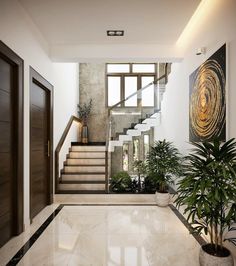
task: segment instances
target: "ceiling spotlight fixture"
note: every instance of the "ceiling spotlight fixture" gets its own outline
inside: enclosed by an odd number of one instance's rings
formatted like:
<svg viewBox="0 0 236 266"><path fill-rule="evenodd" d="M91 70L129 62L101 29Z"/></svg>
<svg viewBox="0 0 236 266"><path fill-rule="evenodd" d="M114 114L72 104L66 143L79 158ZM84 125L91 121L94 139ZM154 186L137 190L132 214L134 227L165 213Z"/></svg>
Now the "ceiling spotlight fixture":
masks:
<svg viewBox="0 0 236 266"><path fill-rule="evenodd" d="M124 30L107 30L107 36L124 36Z"/></svg>
<svg viewBox="0 0 236 266"><path fill-rule="evenodd" d="M200 47L202 48L198 48L196 54L197 55L201 55L206 53L206 48L204 47Z"/></svg>

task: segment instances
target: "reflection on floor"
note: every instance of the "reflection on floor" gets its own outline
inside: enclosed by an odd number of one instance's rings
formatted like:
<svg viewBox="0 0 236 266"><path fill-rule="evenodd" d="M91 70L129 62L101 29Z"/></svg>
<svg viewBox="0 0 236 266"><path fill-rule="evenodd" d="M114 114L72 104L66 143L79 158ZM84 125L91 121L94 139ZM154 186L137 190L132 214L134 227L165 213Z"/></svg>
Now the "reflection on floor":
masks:
<svg viewBox="0 0 236 266"><path fill-rule="evenodd" d="M19 265L58 265L99 266L163 266L173 265L176 266L198 266L198 260L199 244L176 216L170 208L161 208L154 206L64 206L58 214L19 262Z"/></svg>

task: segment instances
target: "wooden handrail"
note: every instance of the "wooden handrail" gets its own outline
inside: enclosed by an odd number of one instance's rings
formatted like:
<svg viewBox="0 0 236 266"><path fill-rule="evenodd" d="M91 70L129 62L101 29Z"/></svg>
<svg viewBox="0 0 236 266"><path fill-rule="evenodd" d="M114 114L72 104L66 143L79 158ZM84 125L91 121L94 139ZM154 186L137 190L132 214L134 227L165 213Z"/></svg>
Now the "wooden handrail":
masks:
<svg viewBox="0 0 236 266"><path fill-rule="evenodd" d="M74 121L80 123L83 121L79 118L72 115L69 121L68 122L66 127L61 137L55 150L55 176L56 192L58 188L59 172L59 155L62 147L68 134L71 127Z"/></svg>

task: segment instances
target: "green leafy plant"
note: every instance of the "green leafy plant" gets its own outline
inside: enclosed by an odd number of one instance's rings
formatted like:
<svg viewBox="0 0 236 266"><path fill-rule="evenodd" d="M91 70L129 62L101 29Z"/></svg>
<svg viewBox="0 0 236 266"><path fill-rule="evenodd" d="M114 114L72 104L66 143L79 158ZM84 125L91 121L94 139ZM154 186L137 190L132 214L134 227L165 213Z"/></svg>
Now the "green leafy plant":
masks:
<svg viewBox="0 0 236 266"><path fill-rule="evenodd" d="M219 140L215 140L212 142L192 143L195 147L190 155L186 157L186 162L184 168L184 177L178 183L178 196L176 200L177 207L183 205L188 216L188 221L190 221L193 226L193 232L200 234L203 230L205 234L210 234L210 246L211 252L207 252L213 255L219 256L223 255L224 250L223 245L224 240L223 236L225 229L236 230L232 225L236 220L236 162L236 143L234 139L232 139L222 144ZM235 243L235 239L230 238L228 239L224 239Z"/></svg>
<svg viewBox="0 0 236 266"><path fill-rule="evenodd" d="M78 113L79 119L80 117L83 121L85 125L87 122L87 120L92 108L92 98L91 100L90 98L89 103L85 103L81 105L79 104L77 105L78 109Z"/></svg>
<svg viewBox="0 0 236 266"><path fill-rule="evenodd" d="M110 183L110 187L113 192L128 192L133 190L133 186L134 186L133 182L130 176L127 172L123 171L122 171L112 176Z"/></svg>
<svg viewBox="0 0 236 266"><path fill-rule="evenodd" d="M156 189L156 185L152 178L148 176L146 176L143 181L143 192L148 193L155 193Z"/></svg>
<svg viewBox="0 0 236 266"><path fill-rule="evenodd" d="M138 182L137 187L138 185L138 191L140 192L142 188L141 180L141 176L145 175L147 171L146 163L144 161L140 160L135 160L133 164L134 171L135 175L136 173L138 177Z"/></svg>
<svg viewBox="0 0 236 266"><path fill-rule="evenodd" d="M177 148L174 147L172 143L165 140L155 142L153 147L151 147L150 151L147 157L147 164L148 174L150 178L152 178L157 187L159 192L164 193L168 191L168 184L173 183L172 175L179 176L182 171L182 162L180 154Z"/></svg>

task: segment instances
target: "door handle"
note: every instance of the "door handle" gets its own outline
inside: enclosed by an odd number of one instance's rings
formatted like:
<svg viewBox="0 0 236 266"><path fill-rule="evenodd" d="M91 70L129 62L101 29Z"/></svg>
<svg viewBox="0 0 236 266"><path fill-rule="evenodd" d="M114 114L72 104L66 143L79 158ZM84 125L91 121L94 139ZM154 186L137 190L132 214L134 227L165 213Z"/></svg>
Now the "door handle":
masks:
<svg viewBox="0 0 236 266"><path fill-rule="evenodd" d="M48 140L47 143L47 156L50 157L50 140Z"/></svg>

